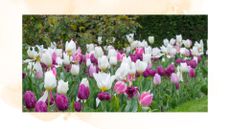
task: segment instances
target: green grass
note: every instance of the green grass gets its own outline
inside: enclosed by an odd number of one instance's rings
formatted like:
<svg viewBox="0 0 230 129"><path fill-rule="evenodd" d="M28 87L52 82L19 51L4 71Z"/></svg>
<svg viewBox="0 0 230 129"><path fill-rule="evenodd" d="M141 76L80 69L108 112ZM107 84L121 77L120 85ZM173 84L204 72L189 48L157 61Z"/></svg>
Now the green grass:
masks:
<svg viewBox="0 0 230 129"><path fill-rule="evenodd" d="M170 109L169 112L207 112L208 110L208 99L207 97L203 97L203 98L195 100L192 100L182 104L173 109Z"/></svg>

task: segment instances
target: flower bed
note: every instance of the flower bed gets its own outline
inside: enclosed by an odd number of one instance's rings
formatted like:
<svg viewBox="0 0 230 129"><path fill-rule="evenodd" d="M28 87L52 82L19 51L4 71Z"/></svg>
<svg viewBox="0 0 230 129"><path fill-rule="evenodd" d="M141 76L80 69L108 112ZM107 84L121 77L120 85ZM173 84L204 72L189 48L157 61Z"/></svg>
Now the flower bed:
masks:
<svg viewBox="0 0 230 129"><path fill-rule="evenodd" d="M177 35L175 39L163 39L163 45L159 48L157 47L153 48L149 45L154 45L154 36L149 36L148 41L141 41L135 40L133 34L126 35L129 46L120 50L115 49L112 45L116 40L114 39L109 46L101 46L101 41L103 37L98 37L98 44L86 44L87 50L83 52L78 42L73 40L67 41L64 48L58 48L54 42L47 49L42 46L31 46L27 51L28 58L23 61L23 111L34 112L56 112L60 111L71 112L136 112L146 111L151 112L163 112L176 107L176 106L189 100L200 98L207 96L207 73L208 69L207 64L208 59L207 55L204 51L204 44L202 40L193 43L190 39L184 40L181 35Z"/></svg>

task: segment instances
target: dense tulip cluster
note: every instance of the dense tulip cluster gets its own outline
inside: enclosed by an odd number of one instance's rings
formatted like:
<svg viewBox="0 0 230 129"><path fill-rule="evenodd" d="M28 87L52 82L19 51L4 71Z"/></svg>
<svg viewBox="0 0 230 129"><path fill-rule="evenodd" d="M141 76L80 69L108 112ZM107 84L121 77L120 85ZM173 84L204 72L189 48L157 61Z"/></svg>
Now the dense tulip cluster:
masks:
<svg viewBox="0 0 230 129"><path fill-rule="evenodd" d="M44 112L51 111L92 111L116 111L132 111L128 109L134 104L138 107L143 107L138 109L151 109L154 105L154 99L162 99L161 92L166 92L162 89L167 86L172 88L167 89L174 95L174 91L177 92L189 81L196 78L196 72L204 54L204 48L203 41L192 43L190 39L183 40L181 34L170 40L164 38L162 47L157 47L151 48L154 44L154 36L148 36L148 42L144 40L140 41L134 39L134 34L129 34L125 36L130 45L122 50L115 49L112 45L106 46L100 46L102 37L98 37L98 44L86 44L86 52L83 52L79 44L73 40L65 42L65 48L57 48L57 44L53 42L50 47L46 48L38 45L28 48L27 52L28 58L23 61L23 65L27 66L23 71L23 87L25 87L23 100L25 107L28 111ZM27 86L27 78L37 81L36 85ZM123 104L125 108L121 108ZM38 101L36 97L39 97Z"/></svg>

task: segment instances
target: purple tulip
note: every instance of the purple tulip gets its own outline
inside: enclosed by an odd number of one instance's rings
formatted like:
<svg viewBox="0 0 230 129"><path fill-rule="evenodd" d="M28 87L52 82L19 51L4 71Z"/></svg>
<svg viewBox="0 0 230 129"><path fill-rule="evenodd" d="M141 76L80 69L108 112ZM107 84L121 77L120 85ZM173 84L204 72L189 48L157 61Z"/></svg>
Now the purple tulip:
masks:
<svg viewBox="0 0 230 129"><path fill-rule="evenodd" d="M111 95L107 92L101 92L99 93L98 93L97 97L102 101L107 100L107 101L111 99Z"/></svg>
<svg viewBox="0 0 230 129"><path fill-rule="evenodd" d="M68 109L68 98L63 94L58 94L57 93L55 102L57 107L60 111L64 111Z"/></svg>
<svg viewBox="0 0 230 129"><path fill-rule="evenodd" d="M52 55L52 65L57 65L57 61L55 60L57 60L57 56L56 52L53 52Z"/></svg>
<svg viewBox="0 0 230 129"><path fill-rule="evenodd" d="M96 66L95 66L92 64L91 64L88 69L88 75L91 77L93 77L93 74L96 73L97 73L97 69Z"/></svg>
<svg viewBox="0 0 230 129"><path fill-rule="evenodd" d="M175 72L175 66L172 64L171 64L166 68L165 73L168 77L169 76L173 73Z"/></svg>
<svg viewBox="0 0 230 129"><path fill-rule="evenodd" d="M192 78L196 77L196 74L194 69L192 68L190 68L189 72L189 76Z"/></svg>
<svg viewBox="0 0 230 129"><path fill-rule="evenodd" d="M155 76L156 72L156 71L152 69L149 71L149 75L153 77Z"/></svg>
<svg viewBox="0 0 230 129"><path fill-rule="evenodd" d="M127 87L126 92L126 93L128 96L128 98L131 98L135 96L135 94L136 96L138 92L138 88L133 86L129 87Z"/></svg>
<svg viewBox="0 0 230 129"><path fill-rule="evenodd" d="M98 65L98 61L94 55L95 54L91 54L90 57L91 62L95 65Z"/></svg>
<svg viewBox="0 0 230 129"><path fill-rule="evenodd" d="M145 78L151 75L149 73L150 71L152 69L148 68L143 72L143 75Z"/></svg>
<svg viewBox="0 0 230 129"><path fill-rule="evenodd" d="M88 99L90 92L89 87L83 84L80 84L78 91L78 98L83 100Z"/></svg>
<svg viewBox="0 0 230 129"><path fill-rule="evenodd" d="M76 101L75 103L74 101L74 107L75 111L80 112L82 110L82 106L80 102Z"/></svg>
<svg viewBox="0 0 230 129"><path fill-rule="evenodd" d="M198 64L197 63L195 60L189 60L191 61L187 61L187 64L193 68L196 68Z"/></svg>
<svg viewBox="0 0 230 129"><path fill-rule="evenodd" d="M24 71L22 74L22 75L23 80L26 76L26 73Z"/></svg>
<svg viewBox="0 0 230 129"><path fill-rule="evenodd" d="M157 73L162 76L165 74L165 71L163 67L162 66L158 66L157 69Z"/></svg>
<svg viewBox="0 0 230 129"><path fill-rule="evenodd" d="M42 101L38 101L35 106L35 112L47 112L47 107L46 103Z"/></svg>
<svg viewBox="0 0 230 129"><path fill-rule="evenodd" d="M24 99L25 105L27 109L31 109L35 107L36 102L36 98L33 92L31 91L26 91L24 94Z"/></svg>

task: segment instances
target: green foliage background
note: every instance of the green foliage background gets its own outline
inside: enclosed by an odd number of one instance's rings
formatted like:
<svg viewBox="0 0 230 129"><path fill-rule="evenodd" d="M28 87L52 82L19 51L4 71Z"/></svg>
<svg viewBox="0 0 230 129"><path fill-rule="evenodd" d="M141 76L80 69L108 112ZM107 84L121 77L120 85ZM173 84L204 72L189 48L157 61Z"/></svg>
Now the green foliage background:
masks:
<svg viewBox="0 0 230 129"><path fill-rule="evenodd" d="M128 45L125 35L131 33L135 33L135 38L140 40L147 39L149 35L153 35L155 37L155 41L154 46L161 46L163 38L175 38L175 34L182 34L184 39L190 39L193 41L197 41L202 39L206 42L208 35L208 25L207 21L208 17L207 15L134 15L69 15L23 15L23 48L27 48L26 45L42 44L46 46L50 46L50 42L56 42L60 48L64 46L65 42L71 39L77 41L84 51L85 44L90 43L97 43L97 37L102 35L103 39L103 45L111 43L112 37L116 37L116 41L113 45L119 49L124 47Z"/></svg>

